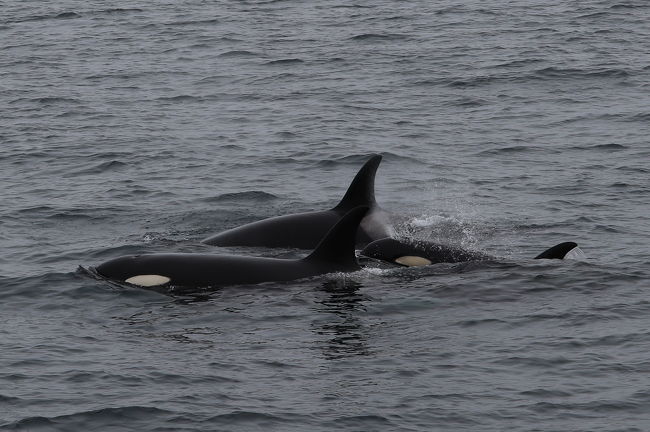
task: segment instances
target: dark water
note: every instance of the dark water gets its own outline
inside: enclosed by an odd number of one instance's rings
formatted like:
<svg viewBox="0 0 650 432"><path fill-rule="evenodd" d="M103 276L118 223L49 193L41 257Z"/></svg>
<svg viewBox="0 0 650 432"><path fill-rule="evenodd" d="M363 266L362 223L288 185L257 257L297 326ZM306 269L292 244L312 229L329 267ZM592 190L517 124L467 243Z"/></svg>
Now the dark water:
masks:
<svg viewBox="0 0 650 432"><path fill-rule="evenodd" d="M265 430L300 431L434 431L650 431L650 255L649 251L650 5L646 0L406 2L188 1L121 2L77 1L41 2L10 0L0 4L0 318L0 430L202 431ZM333 206L369 153L385 155L377 177L377 196L384 208L409 218L400 231L501 256L497 262L398 270L368 269L355 274L175 296L112 286L75 272L79 265L94 265L117 255L148 251L214 251L198 241L220 230L269 216ZM556 242L577 241L590 259L585 262L536 262L528 259ZM227 252L277 256L298 256L301 251L248 249Z"/></svg>

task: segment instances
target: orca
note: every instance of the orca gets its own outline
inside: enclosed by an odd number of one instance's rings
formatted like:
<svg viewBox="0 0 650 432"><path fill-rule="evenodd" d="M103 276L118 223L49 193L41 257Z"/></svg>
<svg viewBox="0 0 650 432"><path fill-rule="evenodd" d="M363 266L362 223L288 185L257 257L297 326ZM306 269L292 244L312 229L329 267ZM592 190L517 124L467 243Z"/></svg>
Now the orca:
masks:
<svg viewBox="0 0 650 432"><path fill-rule="evenodd" d="M563 242L548 249L534 258L537 259L567 259L580 260L585 258L584 252L578 247L577 243L573 242Z"/></svg>
<svg viewBox="0 0 650 432"><path fill-rule="evenodd" d="M203 240L206 244L225 247L234 246L280 247L306 249L314 249L320 240L347 212L356 207L365 206L369 209L358 230L356 236L357 245L361 247L375 240L392 235L392 230L388 222L388 216L376 203L374 191L375 174L382 159L382 155L375 155L370 158L357 173L342 199L336 206L329 210L292 214L274 217L250 223L221 232Z"/></svg>
<svg viewBox="0 0 650 432"><path fill-rule="evenodd" d="M209 254L175 253L149 254L119 257L108 261L98 266L94 270L97 274L112 281L144 287L218 287L230 285L251 284L275 281L287 281L334 272L353 272L360 269L355 254L355 235L360 222L367 212L368 207L358 207L351 210L330 229L317 246L309 255L301 259L286 259Z"/></svg>
<svg viewBox="0 0 650 432"><path fill-rule="evenodd" d="M441 263L454 263L472 261L494 260L494 258L484 253L464 250L453 246L443 245L428 241L402 240L391 238L385 238L371 242L360 252L363 256L403 266L418 266ZM535 259L579 259L584 258L584 254L575 242L565 242L552 247L538 255Z"/></svg>

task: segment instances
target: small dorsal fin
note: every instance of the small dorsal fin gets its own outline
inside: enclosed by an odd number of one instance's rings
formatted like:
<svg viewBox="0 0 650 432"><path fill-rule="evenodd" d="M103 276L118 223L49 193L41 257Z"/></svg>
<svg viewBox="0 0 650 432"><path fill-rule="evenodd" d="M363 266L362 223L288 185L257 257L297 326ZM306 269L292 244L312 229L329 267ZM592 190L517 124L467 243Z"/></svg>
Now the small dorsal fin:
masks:
<svg viewBox="0 0 650 432"><path fill-rule="evenodd" d="M367 161L355 176L346 193L340 202L334 209L346 211L359 206L371 206L376 203L375 199L374 190L375 175L378 167L382 159L382 155L374 155Z"/></svg>
<svg viewBox="0 0 650 432"><path fill-rule="evenodd" d="M354 271L360 268L356 259L355 252L355 246L356 232L359 225L369 208L366 206L360 206L351 210L342 217L329 231L323 238L313 252L304 259L306 261L314 261L331 263L333 271Z"/></svg>
<svg viewBox="0 0 650 432"><path fill-rule="evenodd" d="M534 258L537 259L564 259L567 254L578 246L576 242L564 242L548 249Z"/></svg>

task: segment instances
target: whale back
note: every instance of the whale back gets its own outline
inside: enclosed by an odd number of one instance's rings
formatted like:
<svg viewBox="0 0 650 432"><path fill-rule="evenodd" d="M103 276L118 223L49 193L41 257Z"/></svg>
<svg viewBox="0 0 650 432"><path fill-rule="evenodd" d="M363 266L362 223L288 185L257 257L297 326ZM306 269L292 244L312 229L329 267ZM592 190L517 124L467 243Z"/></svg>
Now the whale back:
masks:
<svg viewBox="0 0 650 432"><path fill-rule="evenodd" d="M225 247L238 246L286 247L308 249L313 249L328 232L340 219L345 214L356 207L365 206L371 209L356 237L357 244L364 245L378 238L384 237L390 234L388 223L383 211L376 205L374 190L375 175L382 158L380 154L370 158L360 169L352 181L341 201L333 208L328 210L284 215L261 220L223 231L203 240L206 244Z"/></svg>
<svg viewBox="0 0 650 432"><path fill-rule="evenodd" d="M101 264L95 268L97 274L111 280L149 288L164 288L170 285L186 287L212 287L239 284L251 284L275 281L286 281L333 272L355 271L359 269L355 254L355 234L360 222L368 209L367 207L359 207L348 212L325 236L311 254L302 259L287 259L223 255L180 253L150 254L118 257Z"/></svg>
<svg viewBox="0 0 650 432"><path fill-rule="evenodd" d="M207 244L222 247L237 246L291 247L305 249L313 249L340 218L340 213L328 210L278 216L250 223L221 232L202 241Z"/></svg>
<svg viewBox="0 0 650 432"><path fill-rule="evenodd" d="M361 254L368 257L377 259L406 266L415 266L442 263L452 263L469 261L484 260L489 258L487 256L479 252L465 250L457 247L420 240L401 240L390 238L384 238L370 243L362 250Z"/></svg>

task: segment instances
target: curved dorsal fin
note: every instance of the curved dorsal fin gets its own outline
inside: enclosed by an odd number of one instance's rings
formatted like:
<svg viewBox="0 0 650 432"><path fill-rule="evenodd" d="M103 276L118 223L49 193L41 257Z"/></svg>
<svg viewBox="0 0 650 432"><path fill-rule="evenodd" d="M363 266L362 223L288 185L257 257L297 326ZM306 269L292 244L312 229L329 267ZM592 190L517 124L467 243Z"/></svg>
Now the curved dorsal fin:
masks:
<svg viewBox="0 0 650 432"><path fill-rule="evenodd" d="M537 259L563 259L569 252L577 247L577 243L573 242L564 242L548 249L534 258Z"/></svg>
<svg viewBox="0 0 650 432"><path fill-rule="evenodd" d="M346 213L329 231L323 238L311 254L304 258L305 261L317 261L331 264L333 271L339 270L352 271L360 269L355 254L356 232L359 225L369 208L366 206L361 206L353 209Z"/></svg>
<svg viewBox="0 0 650 432"><path fill-rule="evenodd" d="M375 175L378 167L382 159L382 155L375 155L370 158L357 173L344 196L337 206L333 209L346 211L359 206L371 206L376 204L374 190Z"/></svg>

